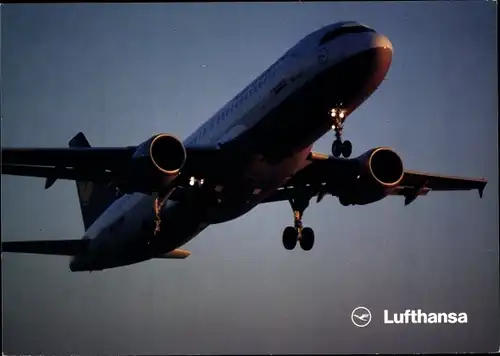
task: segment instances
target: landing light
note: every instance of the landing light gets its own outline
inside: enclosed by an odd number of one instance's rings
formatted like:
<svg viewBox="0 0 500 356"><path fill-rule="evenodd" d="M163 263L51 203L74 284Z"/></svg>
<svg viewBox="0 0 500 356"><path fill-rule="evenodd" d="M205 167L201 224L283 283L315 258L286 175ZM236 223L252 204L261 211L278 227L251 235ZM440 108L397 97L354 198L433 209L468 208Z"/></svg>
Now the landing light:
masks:
<svg viewBox="0 0 500 356"><path fill-rule="evenodd" d="M339 114L339 116L342 120L344 118L345 114L344 110L343 112L342 110Z"/></svg>
<svg viewBox="0 0 500 356"><path fill-rule="evenodd" d="M191 177L189 181L189 185L192 186L194 186L195 182L195 178L193 177Z"/></svg>
<svg viewBox="0 0 500 356"><path fill-rule="evenodd" d="M335 117L337 113L337 110L336 109L332 109L330 112L331 117Z"/></svg>

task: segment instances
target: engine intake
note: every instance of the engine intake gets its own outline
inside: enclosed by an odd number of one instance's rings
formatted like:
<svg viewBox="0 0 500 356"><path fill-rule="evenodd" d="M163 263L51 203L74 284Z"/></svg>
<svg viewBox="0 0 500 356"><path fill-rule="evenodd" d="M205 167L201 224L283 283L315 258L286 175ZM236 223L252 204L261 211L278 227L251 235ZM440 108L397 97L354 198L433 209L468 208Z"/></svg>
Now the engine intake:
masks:
<svg viewBox="0 0 500 356"><path fill-rule="evenodd" d="M379 148L372 150L371 154L369 154L367 166L373 178L379 182L383 187L391 187L397 185L403 177L404 173L403 163L399 155L389 148Z"/></svg>
<svg viewBox="0 0 500 356"><path fill-rule="evenodd" d="M149 155L154 165L162 172L168 175L178 174L187 159L185 147L176 137L166 134L161 134L154 137L149 147Z"/></svg>
<svg viewBox="0 0 500 356"><path fill-rule="evenodd" d="M124 190L147 193L156 192L166 189L171 182L178 176L187 159L186 151L182 142L174 136L167 134L158 134L147 140L138 146L132 157L129 168L129 180L128 185Z"/></svg>
<svg viewBox="0 0 500 356"><path fill-rule="evenodd" d="M348 181L345 191L339 195L339 199L342 205L361 205L368 204L383 199L392 192L396 188L403 178L404 174L404 168L402 160L398 154L391 149L386 147L378 147L368 151L354 160L358 162L358 175L352 180Z"/></svg>

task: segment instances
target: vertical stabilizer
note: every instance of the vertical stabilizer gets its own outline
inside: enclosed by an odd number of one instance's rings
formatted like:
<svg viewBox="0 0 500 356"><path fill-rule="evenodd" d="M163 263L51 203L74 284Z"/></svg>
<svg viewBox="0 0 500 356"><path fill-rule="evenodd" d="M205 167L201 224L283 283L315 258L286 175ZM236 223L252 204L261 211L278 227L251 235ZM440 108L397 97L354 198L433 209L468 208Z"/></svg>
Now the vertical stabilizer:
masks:
<svg viewBox="0 0 500 356"><path fill-rule="evenodd" d="M117 198L115 189L109 187L105 184L98 184L88 181L76 181L78 196L85 230L87 230L98 218ZM80 132L69 141L69 147L91 147L83 132Z"/></svg>

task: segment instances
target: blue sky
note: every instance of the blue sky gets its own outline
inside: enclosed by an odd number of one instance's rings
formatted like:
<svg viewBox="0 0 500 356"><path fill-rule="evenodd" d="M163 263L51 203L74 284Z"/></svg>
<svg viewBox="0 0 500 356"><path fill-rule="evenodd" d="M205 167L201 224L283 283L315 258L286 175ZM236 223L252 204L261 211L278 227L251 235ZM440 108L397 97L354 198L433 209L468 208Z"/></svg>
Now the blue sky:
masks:
<svg viewBox="0 0 500 356"><path fill-rule="evenodd" d="M5 254L3 258L3 332L5 353L107 354L140 353L307 353L486 351L497 345L498 316L498 208L496 4L485 2L387 2L347 3L155 4L100 5L94 4L8 5L2 6L2 141L5 146L64 146L76 132L83 131L93 146L136 145L156 133L168 132L184 138L309 32L336 21L357 20L388 36L394 45L393 63L385 82L347 121L343 136L354 143L354 156L380 145L393 147L402 157L408 169L489 179L482 201L475 192L432 193L405 208L402 199L394 197L363 207L343 207L331 196L307 209L303 223L316 229L316 243L313 251L285 251L281 244L282 229L294 221L288 202L261 206L235 221L209 228L186 246L193 254L187 261L154 261L103 272L77 274L69 272L67 257ZM83 230L74 182L60 181L45 192L42 179L2 176L2 235L4 240L81 238ZM383 308L396 312L411 308L438 311L467 311L470 317L468 326L385 326L379 323ZM350 322L350 312L361 304L371 309L375 319L368 329L357 329ZM328 134L313 146L316 151L329 152L334 134Z"/></svg>

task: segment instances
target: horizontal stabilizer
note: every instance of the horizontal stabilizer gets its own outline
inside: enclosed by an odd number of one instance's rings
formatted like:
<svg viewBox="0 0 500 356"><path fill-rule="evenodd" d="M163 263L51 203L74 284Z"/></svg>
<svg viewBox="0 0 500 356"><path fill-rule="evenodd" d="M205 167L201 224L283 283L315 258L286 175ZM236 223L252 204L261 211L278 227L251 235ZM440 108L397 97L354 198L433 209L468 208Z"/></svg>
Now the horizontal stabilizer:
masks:
<svg viewBox="0 0 500 356"><path fill-rule="evenodd" d="M163 259L184 259L190 256L191 254L191 252L186 250L180 249L176 249L172 251L158 256L154 258Z"/></svg>
<svg viewBox="0 0 500 356"><path fill-rule="evenodd" d="M2 252L26 253L37 254L60 255L70 256L74 256L84 252L88 246L89 240L85 239L79 240L54 240L32 241L18 241L2 242L1 246L2 248Z"/></svg>

